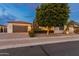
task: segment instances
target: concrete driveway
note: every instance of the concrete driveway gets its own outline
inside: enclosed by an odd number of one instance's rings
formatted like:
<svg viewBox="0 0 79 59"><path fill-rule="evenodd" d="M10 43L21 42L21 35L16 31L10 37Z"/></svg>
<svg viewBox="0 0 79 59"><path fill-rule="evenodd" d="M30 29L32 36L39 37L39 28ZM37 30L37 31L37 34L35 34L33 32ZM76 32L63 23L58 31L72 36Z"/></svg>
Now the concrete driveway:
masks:
<svg viewBox="0 0 79 59"><path fill-rule="evenodd" d="M14 48L18 47L31 46L42 45L47 44L51 44L64 42L75 41L79 41L79 35L78 34L74 35L64 35L58 36L46 37L48 36L42 37L35 37L31 38L26 36L26 34L22 34L24 33L20 34L15 33L11 34L11 35L6 33L5 35L4 33L0 36L4 36L0 38L0 49ZM6 36L6 34L7 34L7 35ZM10 35L10 36L9 37L9 35Z"/></svg>
<svg viewBox="0 0 79 59"><path fill-rule="evenodd" d="M0 39L10 39L14 38L12 39L19 38L25 38L29 37L28 34L29 33L0 33Z"/></svg>
<svg viewBox="0 0 79 59"><path fill-rule="evenodd" d="M7 55L14 56L61 56L59 55L65 56L78 55L79 57L79 35L78 34L72 35L68 36L70 35L64 36L60 36L46 37L36 37L32 38L26 37L26 34L8 34L2 33L3 34L0 34L1 35L0 40L0 55L5 56L5 55L9 56ZM8 35L7 37L6 34ZM27 39L29 40L26 40Z"/></svg>

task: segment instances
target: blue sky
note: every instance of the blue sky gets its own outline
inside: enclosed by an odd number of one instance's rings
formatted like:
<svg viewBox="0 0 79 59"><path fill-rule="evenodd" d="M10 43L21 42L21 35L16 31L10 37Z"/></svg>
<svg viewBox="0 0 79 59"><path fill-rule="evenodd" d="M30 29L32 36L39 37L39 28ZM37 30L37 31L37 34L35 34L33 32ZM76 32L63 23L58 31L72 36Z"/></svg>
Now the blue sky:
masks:
<svg viewBox="0 0 79 59"><path fill-rule="evenodd" d="M78 22L79 22L79 3L72 3L74 4L69 4L71 12L70 10L71 13L70 14L70 19L75 21Z"/></svg>
<svg viewBox="0 0 79 59"><path fill-rule="evenodd" d="M29 22L33 22L33 21L35 18L35 9L38 8L36 7L40 5L38 4L33 4L35 3L29 4L31 3L23 4L22 3L16 4L18 3L14 4L8 3L10 4L6 3L8 4L1 4L0 2L0 24L5 24L9 21L13 20L24 21ZM71 12L70 14L70 18L68 18L76 21L79 22L79 3L72 3L74 4L69 4Z"/></svg>

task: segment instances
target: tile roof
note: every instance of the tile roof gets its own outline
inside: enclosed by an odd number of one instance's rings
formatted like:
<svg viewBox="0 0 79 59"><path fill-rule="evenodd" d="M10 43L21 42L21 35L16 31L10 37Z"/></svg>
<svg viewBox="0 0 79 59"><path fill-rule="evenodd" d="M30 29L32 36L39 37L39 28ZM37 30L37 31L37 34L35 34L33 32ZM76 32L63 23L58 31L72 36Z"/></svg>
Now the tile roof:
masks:
<svg viewBox="0 0 79 59"><path fill-rule="evenodd" d="M19 23L28 24L32 24L32 23L21 21L10 21L7 23Z"/></svg>

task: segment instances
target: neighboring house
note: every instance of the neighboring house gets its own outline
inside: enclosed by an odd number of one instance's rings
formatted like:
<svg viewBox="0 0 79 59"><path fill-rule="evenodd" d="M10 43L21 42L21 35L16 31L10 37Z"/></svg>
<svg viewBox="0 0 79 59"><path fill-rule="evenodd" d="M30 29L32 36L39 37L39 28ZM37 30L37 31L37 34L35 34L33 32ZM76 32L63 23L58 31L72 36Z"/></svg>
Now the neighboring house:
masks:
<svg viewBox="0 0 79 59"><path fill-rule="evenodd" d="M7 27L4 25L0 25L0 33L3 32L7 32Z"/></svg>
<svg viewBox="0 0 79 59"><path fill-rule="evenodd" d="M26 32L30 31L32 27L32 23L25 22L21 21L9 21L7 25L7 32L10 33L14 33L18 32L18 33L22 32Z"/></svg>
<svg viewBox="0 0 79 59"><path fill-rule="evenodd" d="M74 33L75 29L79 28L79 24L78 23L74 21L70 21L67 26L66 30L70 33Z"/></svg>

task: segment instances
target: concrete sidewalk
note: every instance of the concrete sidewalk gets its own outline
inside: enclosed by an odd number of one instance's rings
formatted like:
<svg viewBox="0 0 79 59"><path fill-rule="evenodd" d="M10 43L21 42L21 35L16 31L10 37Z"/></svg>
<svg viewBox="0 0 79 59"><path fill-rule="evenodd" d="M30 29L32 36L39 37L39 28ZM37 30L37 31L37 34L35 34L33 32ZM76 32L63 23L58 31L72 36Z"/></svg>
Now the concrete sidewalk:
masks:
<svg viewBox="0 0 79 59"><path fill-rule="evenodd" d="M0 49L7 49L8 48L24 47L24 46L35 46L36 45L52 44L53 43L54 44L54 43L69 42L69 41L79 41L79 35L72 35L72 36L58 36L58 37L34 37L34 38L27 38L27 39L26 38L21 38L21 39L19 39L17 38L17 39L12 39L10 40L10 39L9 40L3 40L2 41L0 40ZM28 39L28 40L27 40Z"/></svg>

